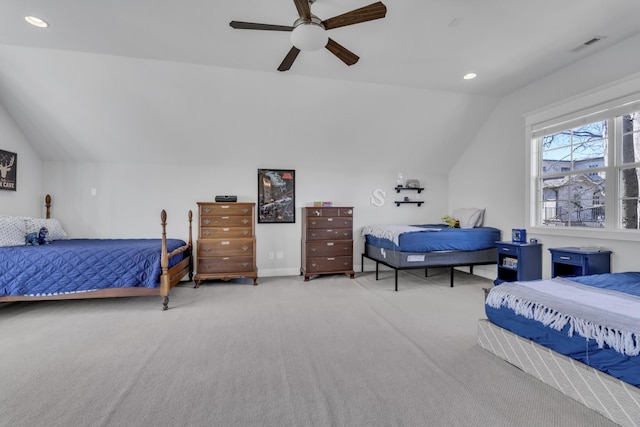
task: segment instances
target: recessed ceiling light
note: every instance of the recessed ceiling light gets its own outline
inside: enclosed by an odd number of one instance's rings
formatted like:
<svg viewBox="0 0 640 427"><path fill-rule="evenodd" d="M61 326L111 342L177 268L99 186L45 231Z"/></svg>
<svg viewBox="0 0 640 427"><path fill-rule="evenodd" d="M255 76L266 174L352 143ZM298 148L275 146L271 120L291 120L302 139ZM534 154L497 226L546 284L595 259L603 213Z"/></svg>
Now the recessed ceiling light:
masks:
<svg viewBox="0 0 640 427"><path fill-rule="evenodd" d="M473 79L477 77L477 74L475 73L468 73L463 76L463 79L468 80L469 80Z"/></svg>
<svg viewBox="0 0 640 427"><path fill-rule="evenodd" d="M44 28L48 27L48 23L45 21L37 17L33 16L26 16L25 19L28 23L35 26L40 28Z"/></svg>

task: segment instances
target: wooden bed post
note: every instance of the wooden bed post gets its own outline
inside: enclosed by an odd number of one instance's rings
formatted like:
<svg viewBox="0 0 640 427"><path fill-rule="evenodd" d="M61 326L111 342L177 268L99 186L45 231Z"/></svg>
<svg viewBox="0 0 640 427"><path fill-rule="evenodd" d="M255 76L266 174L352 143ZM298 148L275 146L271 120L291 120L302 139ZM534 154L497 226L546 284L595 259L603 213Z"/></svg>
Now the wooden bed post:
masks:
<svg viewBox="0 0 640 427"><path fill-rule="evenodd" d="M168 305L169 297L168 297L170 286L170 279L168 273L168 256L166 232L166 225L167 215L164 209L161 212L162 237L161 260L161 266L160 289L160 294L163 298L162 310L168 310Z"/></svg>
<svg viewBox="0 0 640 427"><path fill-rule="evenodd" d="M45 197L46 216L45 217L46 219L50 219L51 198L51 197L48 193Z"/></svg>

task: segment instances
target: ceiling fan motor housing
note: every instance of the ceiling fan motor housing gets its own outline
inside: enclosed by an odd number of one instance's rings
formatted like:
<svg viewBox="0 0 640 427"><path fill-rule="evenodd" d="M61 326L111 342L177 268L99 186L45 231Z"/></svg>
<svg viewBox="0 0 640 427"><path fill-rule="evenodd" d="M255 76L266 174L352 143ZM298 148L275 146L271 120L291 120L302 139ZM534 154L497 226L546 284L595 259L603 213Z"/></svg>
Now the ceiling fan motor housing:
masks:
<svg viewBox="0 0 640 427"><path fill-rule="evenodd" d="M328 35L322 22L318 17L312 15L310 21L302 18L297 19L294 23L294 28L291 34L291 43L297 48L303 51L312 51L322 49L327 45L328 39Z"/></svg>

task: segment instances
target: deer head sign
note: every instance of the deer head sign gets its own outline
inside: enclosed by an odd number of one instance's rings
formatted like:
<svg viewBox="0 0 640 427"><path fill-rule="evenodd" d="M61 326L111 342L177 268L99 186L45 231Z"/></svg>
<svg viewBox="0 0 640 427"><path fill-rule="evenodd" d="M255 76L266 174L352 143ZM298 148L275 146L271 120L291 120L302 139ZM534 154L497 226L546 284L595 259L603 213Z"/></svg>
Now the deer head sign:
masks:
<svg viewBox="0 0 640 427"><path fill-rule="evenodd" d="M0 150L0 189L11 190L16 191L16 184L17 169L16 160L18 154Z"/></svg>

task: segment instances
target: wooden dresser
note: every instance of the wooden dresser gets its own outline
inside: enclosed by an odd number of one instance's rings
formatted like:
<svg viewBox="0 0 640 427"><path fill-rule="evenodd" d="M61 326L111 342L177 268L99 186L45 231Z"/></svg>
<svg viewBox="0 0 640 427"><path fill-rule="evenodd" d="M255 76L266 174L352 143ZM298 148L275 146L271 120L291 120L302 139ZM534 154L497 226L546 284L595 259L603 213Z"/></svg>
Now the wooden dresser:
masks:
<svg viewBox="0 0 640 427"><path fill-rule="evenodd" d="M255 233L255 203L232 203L198 202L199 212L199 227L197 243L197 258L195 284L197 288L202 280L213 279L229 280L233 278L253 278L253 284L257 286L256 248Z"/></svg>
<svg viewBox="0 0 640 427"><path fill-rule="evenodd" d="M313 275L344 273L354 279L355 275L353 268L353 207L304 207L302 211L302 227L301 274L307 282Z"/></svg>

